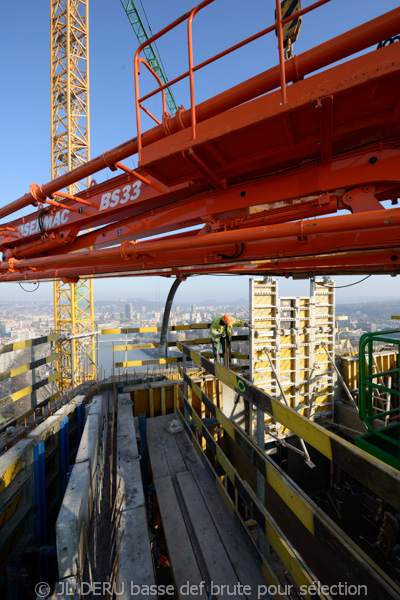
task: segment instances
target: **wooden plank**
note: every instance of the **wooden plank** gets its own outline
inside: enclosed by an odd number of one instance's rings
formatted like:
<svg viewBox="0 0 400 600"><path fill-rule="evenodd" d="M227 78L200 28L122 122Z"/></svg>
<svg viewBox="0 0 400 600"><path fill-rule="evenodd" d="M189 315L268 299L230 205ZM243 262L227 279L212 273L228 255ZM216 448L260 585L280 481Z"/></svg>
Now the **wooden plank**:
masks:
<svg viewBox="0 0 400 600"><path fill-rule="evenodd" d="M154 420L157 426L159 438L163 449L168 466L169 472L172 476L176 474L187 470L185 462L181 454L179 447L175 438L175 434L171 433L166 429L171 420L175 420L180 424L178 417L173 414L154 418Z"/></svg>
<svg viewBox="0 0 400 600"><path fill-rule="evenodd" d="M323 570L332 559L345 575L344 580L354 583L361 580L373 591L375 598L399 598L399 587L335 524L314 503L272 460L259 449L256 445L237 425L232 423L202 392L202 400L220 422L227 434L222 450L242 478L254 489L256 488L255 475L256 467L266 480L267 488L266 495L267 507L284 531L290 521L292 525L292 531L287 530L288 539L297 536L303 525L314 537L311 542L316 549L317 563L312 564L313 571L322 566L324 553L318 555L318 548L325 548L332 556L325 561ZM307 544L307 530L301 536L301 544ZM276 512L275 506L281 506L283 500L285 509ZM199 391L199 387L187 380L188 384ZM356 572L358 580L353 578ZM293 521L293 514L298 521ZM299 542L294 546L299 549Z"/></svg>
<svg viewBox="0 0 400 600"><path fill-rule="evenodd" d="M196 559L186 526L181 512L179 508L179 503L171 477L167 477L155 479L155 486L169 557L173 577L179 599L187 600L187 594L185 592L187 584L196 586L200 591L199 587L202 577ZM207 596L202 588L200 593L197 597L202 598L206 600Z"/></svg>
<svg viewBox="0 0 400 600"><path fill-rule="evenodd" d="M248 535L239 524L229 513L222 499L216 489L208 474L203 466L199 466L192 470L192 474L197 484L203 499L208 509L212 519L226 550L237 576L237 580L245 586L250 586L252 592L246 596L252 600L258 600L258 591L265 583L260 570L257 566L254 549Z"/></svg>
<svg viewBox="0 0 400 600"><path fill-rule="evenodd" d="M155 419L146 419L147 435L147 442L150 461L154 479L169 475L169 470L168 465L159 435Z"/></svg>
<svg viewBox="0 0 400 600"><path fill-rule="evenodd" d="M181 431L176 433L175 432L174 437L179 448L180 452L188 470L198 467L202 464L188 436L184 430ZM176 419L180 422L178 417L175 413L170 415L166 415L162 417L158 417L157 421L159 426L166 426L172 419Z"/></svg>
<svg viewBox="0 0 400 600"><path fill-rule="evenodd" d="M282 562L294 578L298 585L304 585L308 590L313 581L317 581L315 576L299 554L284 534L279 526L271 516L265 506L257 497L246 481L242 479L221 449L216 443L197 415L192 410L185 399L185 407L203 435L206 437L209 448L211 449L222 468L249 509L253 514L258 524L264 532L266 537ZM188 426L182 414L178 413L179 419L184 423L186 430ZM331 598L330 594L319 593L319 598ZM311 600L311 593L305 592L305 597L309 600ZM192 438L194 443L196 442L193 433Z"/></svg>
<svg viewBox="0 0 400 600"><path fill-rule="evenodd" d="M119 590L117 597L121 600L129 600L133 597L143 600L148 599L153 600L157 600L157 595L154 591L156 583L154 574L151 548L148 531L146 513L146 508L142 506L132 510L123 510L121 517L119 529L119 534L117 538L117 544L121 540L121 536L123 531L116 574L116 590ZM144 590L147 585L149 589L148 593L138 593L139 590Z"/></svg>
<svg viewBox="0 0 400 600"><path fill-rule="evenodd" d="M161 414L164 415L166 414L166 392L165 387L162 387L161 390Z"/></svg>
<svg viewBox="0 0 400 600"><path fill-rule="evenodd" d="M183 496L186 508L189 514L204 561L211 580L214 586L228 585L230 590L234 590L238 583L237 576L233 568L224 546L215 527L206 505L202 497L199 489L191 473L187 472L176 474L178 484ZM225 593L220 596L225 598Z"/></svg>
<svg viewBox="0 0 400 600"><path fill-rule="evenodd" d="M154 416L154 392L153 388L150 388L149 391L149 404L150 418L153 418Z"/></svg>

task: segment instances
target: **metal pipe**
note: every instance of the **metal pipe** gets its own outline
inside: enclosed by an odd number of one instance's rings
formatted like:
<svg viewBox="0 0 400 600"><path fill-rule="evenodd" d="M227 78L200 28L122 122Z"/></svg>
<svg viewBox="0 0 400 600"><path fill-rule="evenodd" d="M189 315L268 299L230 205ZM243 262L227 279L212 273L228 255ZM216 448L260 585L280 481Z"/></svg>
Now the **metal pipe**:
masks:
<svg viewBox="0 0 400 600"><path fill-rule="evenodd" d="M11 258L7 261L0 263L0 271L25 269L75 263L79 261L86 261L112 259L123 257L127 259L134 257L138 258L144 255L159 252L185 251L233 244L237 242L238 234L236 230L201 235L183 236L177 235L145 242L125 242L120 246L102 250L79 252L63 255L23 259L19 260ZM305 238L309 235L315 235L371 229L379 227L392 227L400 224L400 208L345 215L287 223L280 224L268 227L262 226L240 231L240 238L242 242L263 241L275 239L295 237Z"/></svg>
<svg viewBox="0 0 400 600"><path fill-rule="evenodd" d="M281 442L290 448L294 449L303 455L306 463L310 468L314 468L315 464L311 460L308 450L303 439L298 438L303 452L296 449L291 445L286 442ZM271 356L266 348L262 349L266 354L270 363L271 369L274 375L279 388L283 399L287 407L291 407L288 402L284 391L277 373L274 366L272 362Z"/></svg>
<svg viewBox="0 0 400 600"><path fill-rule="evenodd" d="M79 261L90 261L121 258L121 254L127 261L131 257L138 257L157 252L186 251L197 248L207 248L237 243L238 232L234 230L202 235L184 236L177 235L146 242L125 242L120 246L102 250L79 252L63 255L23 259L19 260L12 257L0 264L0 271L36 268L75 263ZM309 235L314 235L340 231L350 231L396 225L396 218L400 221L400 208L395 209L385 209L359 214L345 215L320 219L309 219L305 221L281 224L271 227L263 226L255 227L248 231L240 230L240 238L243 243L252 241L296 237L305 238Z"/></svg>
<svg viewBox="0 0 400 600"><path fill-rule="evenodd" d="M330 362L335 370L340 381L350 401L354 408L358 411L358 407L353 398L350 391L347 386L343 378L332 357L324 342L321 343L327 355Z"/></svg>

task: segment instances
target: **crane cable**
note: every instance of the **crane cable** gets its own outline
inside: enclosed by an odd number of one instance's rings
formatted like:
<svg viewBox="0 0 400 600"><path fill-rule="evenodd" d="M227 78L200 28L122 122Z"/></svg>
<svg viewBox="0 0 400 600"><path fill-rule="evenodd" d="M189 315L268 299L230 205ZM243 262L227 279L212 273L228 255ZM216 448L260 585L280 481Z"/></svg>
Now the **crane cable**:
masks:
<svg viewBox="0 0 400 600"><path fill-rule="evenodd" d="M164 72L166 80L168 81L168 79L165 67L162 60L161 54L158 49L156 41L153 41L154 45L157 51L158 56ZM142 0L140 0L140 2L150 33L152 37L154 35L153 34L147 14L143 4Z"/></svg>

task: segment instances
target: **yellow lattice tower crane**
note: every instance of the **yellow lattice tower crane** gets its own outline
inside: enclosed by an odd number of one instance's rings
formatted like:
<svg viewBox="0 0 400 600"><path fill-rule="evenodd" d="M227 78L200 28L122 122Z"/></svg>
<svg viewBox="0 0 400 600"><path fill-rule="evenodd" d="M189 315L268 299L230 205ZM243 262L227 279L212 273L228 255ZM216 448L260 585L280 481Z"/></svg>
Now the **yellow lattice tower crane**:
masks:
<svg viewBox="0 0 400 600"><path fill-rule="evenodd" d="M88 8L89 0L50 0L51 54L51 169L52 179L74 168L78 165L90 159L89 112L89 87ZM76 282L58 280L54 282L55 331L67 336L72 339L64 339L58 343L59 367L62 375L60 384L62 389L78 385L86 380L95 378L95 335L84 336L94 331L93 293L92 279ZM68 188L68 193L73 194L90 184L89 178Z"/></svg>

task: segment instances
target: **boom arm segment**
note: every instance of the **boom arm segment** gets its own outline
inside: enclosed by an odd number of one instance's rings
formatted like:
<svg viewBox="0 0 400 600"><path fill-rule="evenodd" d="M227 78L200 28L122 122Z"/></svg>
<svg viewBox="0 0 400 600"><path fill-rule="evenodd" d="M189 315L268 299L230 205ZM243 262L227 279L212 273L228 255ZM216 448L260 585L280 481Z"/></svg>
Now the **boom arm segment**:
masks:
<svg viewBox="0 0 400 600"><path fill-rule="evenodd" d="M287 62L287 77L296 81L286 89L287 102L282 106L280 92L268 91L276 85L276 67L196 107L197 137L191 138L190 110L142 134L142 159L137 172L127 171L104 184L94 185L75 196L63 198L62 207L51 199L62 188L107 166L115 170L123 159L138 151L137 139L131 140L43 186L31 185L31 193L0 210L3 217L32 202L40 211L11 222L0 233L4 261L0 266L0 281L110 274L163 275L214 272L266 273L312 275L316 273L399 272L399 209L383 209L382 200L396 201L400 191L400 128L398 90L400 70L400 44L392 44L301 80L304 75L390 35L400 29L400 8ZM194 226L200 229L159 238L154 237ZM327 217L345 208L354 214ZM153 240L138 242L141 238L153 236ZM88 227L98 228L83 234ZM44 208L49 200L54 204Z"/></svg>

